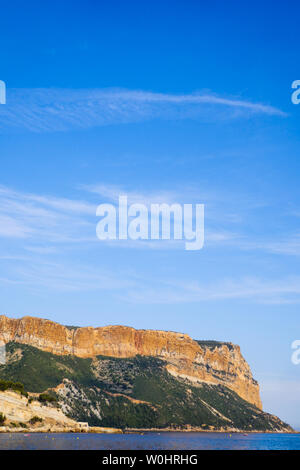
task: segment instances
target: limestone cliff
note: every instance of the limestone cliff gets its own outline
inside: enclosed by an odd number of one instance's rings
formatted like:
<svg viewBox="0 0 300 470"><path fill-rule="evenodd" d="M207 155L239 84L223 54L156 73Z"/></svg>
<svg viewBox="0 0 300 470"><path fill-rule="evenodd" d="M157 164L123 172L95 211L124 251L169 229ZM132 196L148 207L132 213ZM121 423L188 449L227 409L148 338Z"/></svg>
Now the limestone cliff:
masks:
<svg viewBox="0 0 300 470"><path fill-rule="evenodd" d="M191 339L188 335L179 333L150 330L136 330L130 327L120 326L69 328L51 321L29 316L18 319L12 319L5 316L0 316L0 341L6 343L13 341L29 345L59 355L73 355L84 358L100 355L107 356L125 358L133 357L137 355L158 357L165 360L167 369L170 374L184 378L194 383L203 381L207 383L224 385L236 392L241 397L261 409L261 403L258 383L254 380L249 366L241 354L239 346L230 343L198 342Z"/></svg>

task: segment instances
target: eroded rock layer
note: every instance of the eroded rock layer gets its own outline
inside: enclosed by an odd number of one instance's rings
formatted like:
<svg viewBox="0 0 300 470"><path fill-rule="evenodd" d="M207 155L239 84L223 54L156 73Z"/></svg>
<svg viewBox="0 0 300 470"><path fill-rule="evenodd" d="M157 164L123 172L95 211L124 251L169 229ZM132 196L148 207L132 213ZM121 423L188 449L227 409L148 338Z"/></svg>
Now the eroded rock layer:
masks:
<svg viewBox="0 0 300 470"><path fill-rule="evenodd" d="M185 378L194 383L203 381L209 383L225 385L246 400L261 409L261 403L258 383L254 380L249 366L241 354L239 346L228 343L194 341L189 335L172 332L149 330L137 330L130 327L118 326L70 328L48 320L27 316L20 319L12 319L5 316L0 316L0 342L7 343L11 341L27 344L45 351L60 355L73 355L84 358L100 355L106 356L126 358L138 355L158 357L166 361L167 370L174 376Z"/></svg>

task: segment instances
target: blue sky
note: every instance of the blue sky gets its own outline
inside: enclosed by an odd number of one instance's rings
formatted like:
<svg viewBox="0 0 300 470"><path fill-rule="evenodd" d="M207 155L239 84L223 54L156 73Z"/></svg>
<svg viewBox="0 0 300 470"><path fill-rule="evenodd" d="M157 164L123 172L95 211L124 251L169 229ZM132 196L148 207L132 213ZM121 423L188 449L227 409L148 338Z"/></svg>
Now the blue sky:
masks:
<svg viewBox="0 0 300 470"><path fill-rule="evenodd" d="M2 2L0 79L7 84L7 105L0 105L0 277L1 313L17 317L27 314L44 317L67 324L86 325L126 324L134 327L183 331L195 338L216 339L238 343L261 385L264 408L300 428L300 368L291 363L291 343L300 336L299 304L300 300L300 224L299 149L300 107L291 103L291 82L300 78L298 40L300 6L295 2L225 2L221 1L107 2L84 1L14 2ZM126 193L131 201L195 203L205 203L205 246L200 252L188 252L172 243L103 243L96 239L96 206L104 202L115 202L119 193Z"/></svg>

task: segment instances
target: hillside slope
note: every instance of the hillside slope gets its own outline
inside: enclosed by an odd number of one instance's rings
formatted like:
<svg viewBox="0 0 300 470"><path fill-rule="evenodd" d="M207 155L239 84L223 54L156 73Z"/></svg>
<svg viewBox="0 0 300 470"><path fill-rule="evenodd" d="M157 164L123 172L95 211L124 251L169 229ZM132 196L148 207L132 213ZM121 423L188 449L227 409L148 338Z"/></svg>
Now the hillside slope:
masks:
<svg viewBox="0 0 300 470"><path fill-rule="evenodd" d="M27 426L30 426L32 420L38 417L42 423L50 428L54 425L57 425L69 427L75 427L76 422L69 418L59 409L55 407L45 406L37 400L30 401L25 397L13 391L0 392L0 412L6 417L5 424L12 422L16 425L20 423L27 423Z"/></svg>
<svg viewBox="0 0 300 470"><path fill-rule="evenodd" d="M138 355L130 358L116 358L104 356L98 356L91 358L81 358L69 355L62 356L43 351L28 345L11 342L7 344L7 364L0 366L0 379L22 381L27 391L39 393L48 390L56 394L62 410L67 416L77 421L88 421L91 426L110 426L124 428L163 428L170 427L178 429L191 427L205 429L276 431L291 431L291 428L276 417L263 412L259 408L243 399L236 393L224 385L204 382L195 382L176 376L168 371L169 363L159 358Z"/></svg>

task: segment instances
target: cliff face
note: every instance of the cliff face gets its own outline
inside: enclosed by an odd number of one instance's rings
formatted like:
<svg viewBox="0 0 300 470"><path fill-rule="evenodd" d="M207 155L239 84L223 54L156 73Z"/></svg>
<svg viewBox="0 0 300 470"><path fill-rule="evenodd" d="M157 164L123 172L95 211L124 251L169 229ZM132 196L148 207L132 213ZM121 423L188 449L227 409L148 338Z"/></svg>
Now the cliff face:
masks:
<svg viewBox="0 0 300 470"><path fill-rule="evenodd" d="M236 392L241 397L261 409L262 405L260 399L258 383L253 379L249 366L243 357L238 346L227 343L207 343L194 341L188 335L171 332L148 330L137 330L133 328L121 326L111 326L96 328L87 327L71 329L57 323L33 317L26 317L19 319L11 319L5 316L0 316L0 341L7 343L11 341L27 344L45 351L60 355L73 355L84 358L100 355L113 357L128 358L138 355L158 357L165 360L167 369L174 376L185 378L194 383L203 381L207 383L224 385Z"/></svg>

